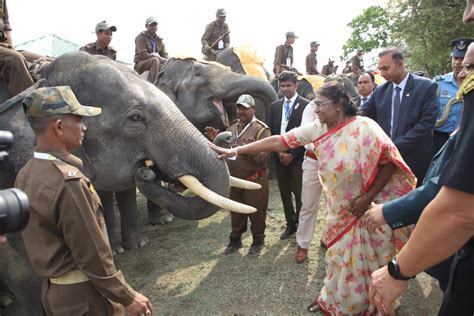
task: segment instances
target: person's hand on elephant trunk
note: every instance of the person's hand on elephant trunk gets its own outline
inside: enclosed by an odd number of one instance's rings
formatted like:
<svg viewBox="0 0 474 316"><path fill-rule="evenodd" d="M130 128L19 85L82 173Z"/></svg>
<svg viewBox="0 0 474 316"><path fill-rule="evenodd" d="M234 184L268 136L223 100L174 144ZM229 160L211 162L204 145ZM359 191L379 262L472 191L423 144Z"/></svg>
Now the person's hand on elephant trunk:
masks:
<svg viewBox="0 0 474 316"><path fill-rule="evenodd" d="M214 140L219 133L219 130L214 128L214 127L207 126L206 128L205 126L205 131L204 135L211 141L215 141Z"/></svg>
<svg viewBox="0 0 474 316"><path fill-rule="evenodd" d="M133 302L126 307L127 313L132 316L140 316L144 315L148 316L153 314L152 313L153 307L150 301L145 296L140 293L136 292L136 294Z"/></svg>
<svg viewBox="0 0 474 316"><path fill-rule="evenodd" d="M221 159L225 159L237 156L237 153L236 148L230 149L223 148L218 146L211 142L208 143L210 147L211 148L219 154L218 158Z"/></svg>

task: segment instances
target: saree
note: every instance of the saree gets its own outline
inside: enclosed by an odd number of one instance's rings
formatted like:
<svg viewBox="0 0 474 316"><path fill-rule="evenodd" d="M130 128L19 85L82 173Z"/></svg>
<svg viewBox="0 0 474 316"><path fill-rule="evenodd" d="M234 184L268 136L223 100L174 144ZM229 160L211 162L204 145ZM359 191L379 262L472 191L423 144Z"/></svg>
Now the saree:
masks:
<svg viewBox="0 0 474 316"><path fill-rule="evenodd" d="M376 122L364 117L355 117L329 131L319 124L311 123L292 130L281 136L282 142L289 147L296 147L310 143L314 144L315 152L320 164L319 174L322 186L327 198L327 215L322 240L328 247L325 258L326 274L323 287L317 300L319 306L327 315L365 315L369 306L368 292L371 273L389 262L394 255L401 249L408 239L411 228L402 228L394 231L386 224L374 233L368 231L361 217L354 216L349 211L351 201L368 191L374 180L380 165L391 162L396 166L396 170L387 183L374 199L374 203L380 204L401 196L409 192L415 187L416 179L393 143Z"/></svg>

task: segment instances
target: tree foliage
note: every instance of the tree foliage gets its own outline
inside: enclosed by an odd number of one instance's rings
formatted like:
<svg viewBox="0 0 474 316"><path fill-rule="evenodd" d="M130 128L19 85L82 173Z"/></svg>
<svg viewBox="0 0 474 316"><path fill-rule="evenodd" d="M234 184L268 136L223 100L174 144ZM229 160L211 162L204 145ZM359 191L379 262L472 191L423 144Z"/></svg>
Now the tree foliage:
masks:
<svg viewBox="0 0 474 316"><path fill-rule="evenodd" d="M405 50L407 64L411 71L422 70L433 76L451 71L450 62L451 40L460 37L473 37L474 31L474 26L467 26L462 23L462 16L465 5L465 0L390 0L385 8L377 7L370 7L348 24L353 30L352 35L343 48L345 57L356 47L362 47L367 52L373 49L391 46L397 46Z"/></svg>
<svg viewBox="0 0 474 316"><path fill-rule="evenodd" d="M343 54L342 59L346 59L356 49L361 48L368 52L376 48L387 46L389 42L390 32L390 21L388 12L383 8L379 6L371 6L363 11L359 16L350 21L347 25L353 29L351 36L343 47Z"/></svg>

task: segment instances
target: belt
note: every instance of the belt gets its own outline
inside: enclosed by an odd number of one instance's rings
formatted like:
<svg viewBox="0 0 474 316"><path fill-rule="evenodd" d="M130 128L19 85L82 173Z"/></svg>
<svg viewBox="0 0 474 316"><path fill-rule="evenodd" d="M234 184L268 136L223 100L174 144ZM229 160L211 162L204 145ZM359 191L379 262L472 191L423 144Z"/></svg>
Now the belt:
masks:
<svg viewBox="0 0 474 316"><path fill-rule="evenodd" d="M313 158L311 159L317 160L317 157L314 153L314 152L307 150L306 153L306 157Z"/></svg>
<svg viewBox="0 0 474 316"><path fill-rule="evenodd" d="M249 176L244 179L248 181L253 181L257 179L266 175L266 169L262 169Z"/></svg>
<svg viewBox="0 0 474 316"><path fill-rule="evenodd" d="M56 278L49 278L50 282L54 284L65 285L75 284L84 282L89 281L89 279L82 271L78 270L73 270L61 276Z"/></svg>

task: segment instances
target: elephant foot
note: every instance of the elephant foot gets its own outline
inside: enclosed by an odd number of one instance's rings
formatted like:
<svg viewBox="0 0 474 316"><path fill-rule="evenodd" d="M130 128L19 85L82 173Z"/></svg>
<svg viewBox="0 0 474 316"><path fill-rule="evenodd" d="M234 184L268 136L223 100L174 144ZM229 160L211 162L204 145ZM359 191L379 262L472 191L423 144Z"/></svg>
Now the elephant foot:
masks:
<svg viewBox="0 0 474 316"><path fill-rule="evenodd" d="M112 252L113 256L114 256L118 254L124 253L125 251L124 247L121 245L119 245L117 246L113 248L112 247Z"/></svg>
<svg viewBox="0 0 474 316"><path fill-rule="evenodd" d="M148 217L148 224L155 225L160 225L169 223L173 221L174 217L175 216L165 209L160 208L154 212L149 212Z"/></svg>
<svg viewBox="0 0 474 316"><path fill-rule="evenodd" d="M123 239L122 244L124 249L127 250L139 248L144 246L148 244L149 242L148 238L140 234L137 235L131 238L126 239Z"/></svg>

